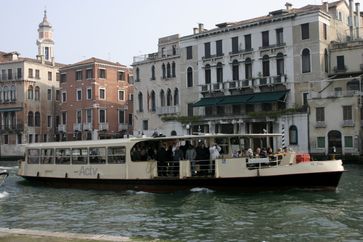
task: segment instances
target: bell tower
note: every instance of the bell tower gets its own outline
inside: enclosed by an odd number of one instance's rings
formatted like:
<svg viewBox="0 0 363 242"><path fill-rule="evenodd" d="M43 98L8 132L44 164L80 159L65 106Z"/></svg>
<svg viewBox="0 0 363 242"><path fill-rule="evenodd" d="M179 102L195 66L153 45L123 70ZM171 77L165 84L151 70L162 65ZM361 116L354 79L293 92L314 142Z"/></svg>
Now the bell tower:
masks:
<svg viewBox="0 0 363 242"><path fill-rule="evenodd" d="M48 22L46 9L44 13L43 21L39 24L38 33L38 39L36 43L37 43L38 49L38 56L42 57L47 61L52 61L54 57L54 47L53 34L53 30L51 24Z"/></svg>

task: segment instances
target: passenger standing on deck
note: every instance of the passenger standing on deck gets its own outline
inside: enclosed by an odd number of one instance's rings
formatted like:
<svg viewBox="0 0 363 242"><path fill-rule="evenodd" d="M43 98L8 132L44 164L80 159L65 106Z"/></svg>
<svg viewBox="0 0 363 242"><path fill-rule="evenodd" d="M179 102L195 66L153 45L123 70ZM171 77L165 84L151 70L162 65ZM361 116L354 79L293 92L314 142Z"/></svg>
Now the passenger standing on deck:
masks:
<svg viewBox="0 0 363 242"><path fill-rule="evenodd" d="M191 170L192 170L192 174L196 172L195 167L195 160L197 156L196 150L195 149L192 144L189 144L187 149L186 152L186 160L189 160L190 161L192 165Z"/></svg>
<svg viewBox="0 0 363 242"><path fill-rule="evenodd" d="M175 150L173 152L173 163L172 168L174 176L176 176L178 175L179 167L179 161L184 159L184 155L182 150L181 150L179 145L178 144L175 146Z"/></svg>
<svg viewBox="0 0 363 242"><path fill-rule="evenodd" d="M220 151L222 150L220 146L219 145L215 143L215 144L210 147L209 149L211 162L212 162L211 167L209 167L213 172L215 165L215 161L220 155Z"/></svg>
<svg viewBox="0 0 363 242"><path fill-rule="evenodd" d="M166 144L162 143L161 143L159 148L157 152L157 158L158 174L161 176L165 176L166 174L167 159Z"/></svg>

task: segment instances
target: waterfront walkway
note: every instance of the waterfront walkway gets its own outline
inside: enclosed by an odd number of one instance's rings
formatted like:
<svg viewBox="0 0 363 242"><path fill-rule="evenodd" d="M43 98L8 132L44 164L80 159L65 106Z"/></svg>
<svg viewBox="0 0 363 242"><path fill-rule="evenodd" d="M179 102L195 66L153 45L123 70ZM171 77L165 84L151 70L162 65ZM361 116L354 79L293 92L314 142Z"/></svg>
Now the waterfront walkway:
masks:
<svg viewBox="0 0 363 242"><path fill-rule="evenodd" d="M129 237L114 236L105 235L87 234L69 233L61 232L51 232L35 230L21 229L16 229L0 228L0 242L40 242L61 242L65 241L74 242L83 242L106 241L132 241Z"/></svg>

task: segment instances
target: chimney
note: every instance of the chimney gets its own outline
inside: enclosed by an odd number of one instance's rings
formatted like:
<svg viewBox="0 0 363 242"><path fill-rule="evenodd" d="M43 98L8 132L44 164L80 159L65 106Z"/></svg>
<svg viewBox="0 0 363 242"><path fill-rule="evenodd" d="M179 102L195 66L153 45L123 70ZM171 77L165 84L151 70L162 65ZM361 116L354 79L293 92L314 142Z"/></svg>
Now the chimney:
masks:
<svg viewBox="0 0 363 242"><path fill-rule="evenodd" d="M204 28L204 25L201 23L198 24L199 33L203 32Z"/></svg>
<svg viewBox="0 0 363 242"><path fill-rule="evenodd" d="M292 8L292 4L287 2L286 2L285 6L287 11L290 11Z"/></svg>
<svg viewBox="0 0 363 242"><path fill-rule="evenodd" d="M350 21L349 25L350 33L350 40L353 40L354 39L353 24L353 0L349 0L349 17Z"/></svg>
<svg viewBox="0 0 363 242"><path fill-rule="evenodd" d="M193 34L198 34L199 32L198 33L198 28L193 28Z"/></svg>
<svg viewBox="0 0 363 242"><path fill-rule="evenodd" d="M328 2L323 2L323 7L325 8L323 8L325 12L327 12L328 14L329 10L329 7Z"/></svg>
<svg viewBox="0 0 363 242"><path fill-rule="evenodd" d="M356 8L356 13L357 17L356 26L356 38L359 39L360 35L359 33L360 29L360 4L358 1L356 4L355 2Z"/></svg>

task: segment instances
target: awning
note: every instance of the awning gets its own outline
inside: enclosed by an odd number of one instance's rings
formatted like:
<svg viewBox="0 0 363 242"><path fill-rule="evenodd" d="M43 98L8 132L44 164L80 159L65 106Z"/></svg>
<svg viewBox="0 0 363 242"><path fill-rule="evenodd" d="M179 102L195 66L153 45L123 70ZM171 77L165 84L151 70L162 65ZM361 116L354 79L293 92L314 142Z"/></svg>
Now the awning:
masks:
<svg viewBox="0 0 363 242"><path fill-rule="evenodd" d="M248 94L244 95L235 95L225 96L223 100L217 104L220 104L218 105L239 104L243 104L247 103L249 99L250 99L255 95L251 94Z"/></svg>
<svg viewBox="0 0 363 242"><path fill-rule="evenodd" d="M223 100L224 97L211 97L207 98L203 98L197 102L193 104L193 107L210 106L214 106L218 104L219 104L219 102Z"/></svg>
<svg viewBox="0 0 363 242"><path fill-rule="evenodd" d="M14 112L21 111L24 109L21 107L16 107L14 108L0 108L0 112Z"/></svg>
<svg viewBox="0 0 363 242"><path fill-rule="evenodd" d="M257 103L266 103L280 101L284 101L286 94L288 91L289 90L285 90L283 91L268 92L260 93L255 93L252 98L248 100L248 103L252 104Z"/></svg>

